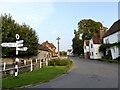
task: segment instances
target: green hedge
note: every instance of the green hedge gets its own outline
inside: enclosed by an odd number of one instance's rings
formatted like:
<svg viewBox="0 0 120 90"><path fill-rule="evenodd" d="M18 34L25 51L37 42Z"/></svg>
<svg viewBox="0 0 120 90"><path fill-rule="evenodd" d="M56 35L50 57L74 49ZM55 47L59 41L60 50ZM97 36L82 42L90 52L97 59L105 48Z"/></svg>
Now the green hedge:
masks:
<svg viewBox="0 0 120 90"><path fill-rule="evenodd" d="M55 58L57 59L52 59L48 61L48 65L51 66L64 66L68 65L68 66L72 64L72 61L69 59L65 59Z"/></svg>

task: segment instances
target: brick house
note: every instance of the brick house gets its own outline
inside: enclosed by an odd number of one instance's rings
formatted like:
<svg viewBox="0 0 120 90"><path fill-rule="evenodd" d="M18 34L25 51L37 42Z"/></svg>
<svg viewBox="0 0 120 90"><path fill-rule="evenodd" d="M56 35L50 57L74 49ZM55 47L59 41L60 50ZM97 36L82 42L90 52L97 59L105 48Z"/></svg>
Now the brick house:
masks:
<svg viewBox="0 0 120 90"><path fill-rule="evenodd" d="M41 44L46 47L51 51L51 55L54 56L56 56L56 48L53 43L48 43L50 42L46 41Z"/></svg>

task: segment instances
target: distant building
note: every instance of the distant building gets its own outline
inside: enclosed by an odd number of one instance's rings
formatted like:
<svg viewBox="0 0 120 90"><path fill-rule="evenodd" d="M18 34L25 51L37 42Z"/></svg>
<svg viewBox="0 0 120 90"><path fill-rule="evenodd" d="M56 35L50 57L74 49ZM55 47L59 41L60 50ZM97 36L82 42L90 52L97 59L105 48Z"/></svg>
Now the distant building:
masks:
<svg viewBox="0 0 120 90"><path fill-rule="evenodd" d="M120 42L120 19L114 23L113 24L105 34L103 38L103 43L106 44L111 44ZM116 58L120 57L120 47L114 46L109 49L110 50L112 55L112 59L116 59Z"/></svg>
<svg viewBox="0 0 120 90"><path fill-rule="evenodd" d="M47 47L51 52L51 53L52 56L56 56L56 51L55 53L56 49L56 48L53 43L49 43L48 41L44 42L43 41L42 45Z"/></svg>

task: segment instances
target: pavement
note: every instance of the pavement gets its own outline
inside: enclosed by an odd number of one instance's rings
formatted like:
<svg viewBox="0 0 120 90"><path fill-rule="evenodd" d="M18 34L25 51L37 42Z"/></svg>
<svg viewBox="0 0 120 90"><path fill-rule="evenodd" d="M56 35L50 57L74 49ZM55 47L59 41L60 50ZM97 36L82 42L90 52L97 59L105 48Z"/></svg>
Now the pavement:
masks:
<svg viewBox="0 0 120 90"><path fill-rule="evenodd" d="M73 59L73 65L71 69L70 69L68 73L62 75L54 79L49 81L50 82L42 83L41 85L41 83L34 86L28 87L31 88L118 88L118 64L108 63L109 62L104 62L93 60L89 60L77 57L69 57L72 61Z"/></svg>

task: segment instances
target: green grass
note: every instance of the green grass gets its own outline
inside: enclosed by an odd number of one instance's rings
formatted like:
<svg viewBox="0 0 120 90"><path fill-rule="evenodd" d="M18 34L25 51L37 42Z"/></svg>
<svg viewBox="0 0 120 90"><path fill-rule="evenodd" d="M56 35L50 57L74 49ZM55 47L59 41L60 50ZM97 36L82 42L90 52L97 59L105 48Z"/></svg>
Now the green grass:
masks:
<svg viewBox="0 0 120 90"><path fill-rule="evenodd" d="M23 86L32 84L32 85L42 82L50 81L49 80L54 78L59 75L65 73L68 69L68 67L66 66L49 66L41 69L37 69L31 72L29 72L21 74L17 77L9 77L11 76L2 79L2 88L15 88Z"/></svg>

